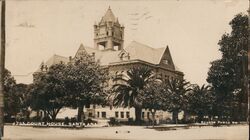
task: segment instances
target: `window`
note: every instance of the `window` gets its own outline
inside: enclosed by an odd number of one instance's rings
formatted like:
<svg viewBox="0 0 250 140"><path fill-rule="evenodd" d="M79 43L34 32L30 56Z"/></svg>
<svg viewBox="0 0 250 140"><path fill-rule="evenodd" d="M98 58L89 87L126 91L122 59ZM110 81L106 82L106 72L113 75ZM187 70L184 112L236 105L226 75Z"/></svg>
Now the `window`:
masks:
<svg viewBox="0 0 250 140"><path fill-rule="evenodd" d="M126 118L130 118L130 112L126 112Z"/></svg>
<svg viewBox="0 0 250 140"><path fill-rule="evenodd" d="M106 118L106 112L102 112L102 118Z"/></svg>
<svg viewBox="0 0 250 140"><path fill-rule="evenodd" d="M99 119L100 115L99 110L97 113L97 116Z"/></svg>
<svg viewBox="0 0 250 140"><path fill-rule="evenodd" d="M115 117L118 118L119 116L119 112L117 110L115 113Z"/></svg>
<svg viewBox="0 0 250 140"><path fill-rule="evenodd" d="M166 59L164 59L163 62L168 65L169 63L170 62Z"/></svg>
<svg viewBox="0 0 250 140"><path fill-rule="evenodd" d="M92 117L92 112L89 112L89 117Z"/></svg>
<svg viewBox="0 0 250 140"><path fill-rule="evenodd" d="M145 112L142 112L142 117L144 120L144 116Z"/></svg>
<svg viewBox="0 0 250 140"><path fill-rule="evenodd" d="M121 112L120 116L121 114L121 118L124 118L124 112Z"/></svg>
<svg viewBox="0 0 250 140"><path fill-rule="evenodd" d="M121 53L120 58L120 60L123 60L125 53Z"/></svg>

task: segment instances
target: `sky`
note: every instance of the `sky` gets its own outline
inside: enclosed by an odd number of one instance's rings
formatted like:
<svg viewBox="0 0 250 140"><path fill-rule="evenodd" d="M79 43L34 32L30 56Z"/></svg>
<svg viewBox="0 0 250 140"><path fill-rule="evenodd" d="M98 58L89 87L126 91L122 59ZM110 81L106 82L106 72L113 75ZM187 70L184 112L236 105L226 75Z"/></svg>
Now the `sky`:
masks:
<svg viewBox="0 0 250 140"><path fill-rule="evenodd" d="M223 34L230 32L230 28L229 23L237 13L246 13L249 5L247 0L153 0L93 0L8 0L6 4L6 68L10 70L18 83L32 83L32 73L38 69L42 61L46 61L54 54L65 56L74 56L81 43L87 46L94 46L93 35L93 25L99 22L102 17L110 6L114 14L125 27L124 43L125 47L133 40L150 46L156 48L160 48L168 45L175 65L185 74L184 78L194 84L206 84L207 73L210 66L210 62L221 57L219 50L218 42Z"/></svg>

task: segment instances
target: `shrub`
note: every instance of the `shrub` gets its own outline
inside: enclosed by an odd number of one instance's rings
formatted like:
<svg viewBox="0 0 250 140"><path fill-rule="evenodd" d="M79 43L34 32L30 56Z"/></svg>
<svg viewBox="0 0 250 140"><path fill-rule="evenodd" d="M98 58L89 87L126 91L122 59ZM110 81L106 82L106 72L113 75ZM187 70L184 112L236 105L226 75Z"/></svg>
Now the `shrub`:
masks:
<svg viewBox="0 0 250 140"><path fill-rule="evenodd" d="M67 117L65 117L64 121L64 125L69 125L69 118Z"/></svg>
<svg viewBox="0 0 250 140"><path fill-rule="evenodd" d="M119 123L116 118L113 117L112 116L108 122L110 126L114 126L119 125Z"/></svg>

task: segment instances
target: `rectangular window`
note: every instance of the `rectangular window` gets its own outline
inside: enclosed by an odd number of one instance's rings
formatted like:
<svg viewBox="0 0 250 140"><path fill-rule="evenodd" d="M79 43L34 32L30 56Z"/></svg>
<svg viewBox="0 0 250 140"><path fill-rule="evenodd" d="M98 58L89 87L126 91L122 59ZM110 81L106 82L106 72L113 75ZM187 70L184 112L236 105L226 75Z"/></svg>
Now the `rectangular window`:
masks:
<svg viewBox="0 0 250 140"><path fill-rule="evenodd" d="M126 118L130 118L130 112L126 112Z"/></svg>
<svg viewBox="0 0 250 140"><path fill-rule="evenodd" d="M99 110L97 113L97 118L101 117L100 116Z"/></svg>
<svg viewBox="0 0 250 140"><path fill-rule="evenodd" d="M121 114L121 118L124 118L124 112L121 112L120 116Z"/></svg>
<svg viewBox="0 0 250 140"><path fill-rule="evenodd" d="M102 118L106 118L106 112L102 112Z"/></svg>
<svg viewBox="0 0 250 140"><path fill-rule="evenodd" d="M117 110L115 113L115 117L118 118L119 116L119 112Z"/></svg>
<svg viewBox="0 0 250 140"><path fill-rule="evenodd" d="M92 112L89 112L89 117L92 117Z"/></svg>
<svg viewBox="0 0 250 140"><path fill-rule="evenodd" d="M142 119L144 119L144 116L145 112L142 112Z"/></svg>

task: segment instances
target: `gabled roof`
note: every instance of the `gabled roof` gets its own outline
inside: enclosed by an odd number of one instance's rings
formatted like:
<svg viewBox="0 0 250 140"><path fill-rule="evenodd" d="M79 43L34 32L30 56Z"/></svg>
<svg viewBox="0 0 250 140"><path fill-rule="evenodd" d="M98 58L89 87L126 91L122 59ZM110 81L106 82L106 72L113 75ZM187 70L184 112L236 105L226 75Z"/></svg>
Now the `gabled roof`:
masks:
<svg viewBox="0 0 250 140"><path fill-rule="evenodd" d="M42 62L43 65L48 67L48 68L53 65L56 64L58 64L62 62L63 63L68 63L69 62L69 58L55 54L53 56L48 59L45 63ZM40 66L39 69L35 72L41 72Z"/></svg>
<svg viewBox="0 0 250 140"><path fill-rule="evenodd" d="M109 7L106 13L102 18L101 22L107 22L111 21L112 22L116 22L117 20L114 15L110 7Z"/></svg>
<svg viewBox="0 0 250 140"><path fill-rule="evenodd" d="M114 65L133 62L142 61L155 65L161 65L163 60L167 58L168 60L172 62L171 66L165 66L173 70L177 70L172 60L170 52L168 47L158 48L153 48L144 44L134 41L132 41L127 47L122 50L116 51L110 50L108 51L98 50L94 48L85 46L82 43L79 47L79 48L76 53L75 56L76 57L81 54L87 52L88 54L95 55L95 60L100 62L100 65L103 66ZM50 59L43 64L45 65L49 68L51 65L56 64L63 62L63 63L67 63L69 62L69 58L54 54ZM41 71L40 68L36 71L39 72ZM122 56L127 57L123 59Z"/></svg>
<svg viewBox="0 0 250 140"><path fill-rule="evenodd" d="M132 41L125 49L129 54L130 55L130 59L137 59L141 60L154 64L159 64L162 56L166 48L167 47L159 48L153 48L144 44L134 41Z"/></svg>
<svg viewBox="0 0 250 140"><path fill-rule="evenodd" d="M108 51L98 50L90 47L84 46L81 44L76 54L77 57L77 54L81 53L81 51L85 51L89 54L95 54L95 58L97 62L98 60L102 66L104 66L117 63L121 63L129 61L136 61L140 60L146 62L156 65L160 64L161 61L163 57L164 53L170 53L167 47L159 48L153 48L144 44L134 41L132 41L125 49L118 51L111 51L113 50ZM127 58L126 59L122 59L121 56L124 52L125 53ZM171 55L169 54L171 60L172 61Z"/></svg>
<svg viewBox="0 0 250 140"><path fill-rule="evenodd" d="M75 53L77 54L80 52L78 51L83 51L83 50L87 52L89 54L93 54L93 52L95 56L95 60L100 62L101 65L109 65L111 63L115 62L119 62L120 60L119 56L118 56L120 52L121 51L103 51L95 49L90 47L84 46L80 46L77 52ZM84 49L81 48L84 47Z"/></svg>

